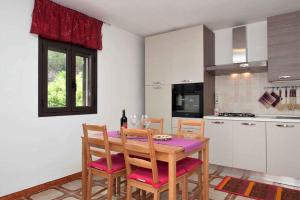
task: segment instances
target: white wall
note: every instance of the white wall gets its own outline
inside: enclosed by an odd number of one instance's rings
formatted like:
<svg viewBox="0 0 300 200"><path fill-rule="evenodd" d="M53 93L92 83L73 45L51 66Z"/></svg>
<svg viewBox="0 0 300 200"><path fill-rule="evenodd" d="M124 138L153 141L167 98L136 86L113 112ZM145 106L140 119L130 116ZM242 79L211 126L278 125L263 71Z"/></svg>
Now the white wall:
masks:
<svg viewBox="0 0 300 200"><path fill-rule="evenodd" d="M38 37L29 33L31 21L31 14L34 0L12 0L0 2L0 22L1 26L0 35L0 122L1 126L0 137L0 196L1 196L75 173L81 171L81 143L80 136L82 135L81 126L82 122L95 123L106 123L109 129L118 129L121 111L124 107L129 113L142 113L144 109L144 46L143 39L113 26L103 26L103 51L98 53L98 115L90 115L38 118Z"/></svg>

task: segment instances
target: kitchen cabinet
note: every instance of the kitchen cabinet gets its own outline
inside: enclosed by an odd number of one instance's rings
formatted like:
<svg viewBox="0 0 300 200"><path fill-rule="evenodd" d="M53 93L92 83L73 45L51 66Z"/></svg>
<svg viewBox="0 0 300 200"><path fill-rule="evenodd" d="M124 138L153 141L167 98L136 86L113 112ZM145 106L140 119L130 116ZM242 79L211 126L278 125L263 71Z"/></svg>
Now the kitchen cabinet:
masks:
<svg viewBox="0 0 300 200"><path fill-rule="evenodd" d="M145 40L145 85L151 85L159 83L166 84L186 83L203 82L204 80L204 34L210 31L206 28L204 33L204 25L200 25L194 27L183 29L148 37Z"/></svg>
<svg viewBox="0 0 300 200"><path fill-rule="evenodd" d="M265 122L249 121L233 121L233 167L237 168L244 169L261 172L266 172L266 143Z"/></svg>
<svg viewBox="0 0 300 200"><path fill-rule="evenodd" d="M170 32L170 37L173 42L173 48L172 50L173 56L171 60L172 61L171 70L171 79L173 84L180 83L188 83L203 82L204 78L203 79L204 67L204 57L203 59L204 54L203 29L203 25L189 28L176 31Z"/></svg>
<svg viewBox="0 0 300 200"><path fill-rule="evenodd" d="M285 123L271 122L267 122L267 170L268 174L298 178L300 178L300 161L299 157L300 153L300 123Z"/></svg>
<svg viewBox="0 0 300 200"><path fill-rule="evenodd" d="M271 17L268 18L268 77L269 81L295 80L300 80L300 11L295 12Z"/></svg>
<svg viewBox="0 0 300 200"><path fill-rule="evenodd" d="M145 85L171 84L171 75L170 70L171 72L172 54L173 44L171 39L167 33L166 34L162 34L150 37L145 38Z"/></svg>
<svg viewBox="0 0 300 200"><path fill-rule="evenodd" d="M159 118L163 118L164 120L164 131L167 133L171 133L172 110L171 105L172 107L171 98L172 98L171 91L171 85L154 85L152 86L146 86L145 89L145 110L148 116L150 117Z"/></svg>
<svg viewBox="0 0 300 200"><path fill-rule="evenodd" d="M211 164L215 164L219 165L232 167L233 165L233 126L232 121L224 120L205 120L205 136L209 138L210 138L209 145L209 159Z"/></svg>
<svg viewBox="0 0 300 200"><path fill-rule="evenodd" d="M261 21L263 22L259 22L248 24L247 25L247 44L248 52L247 50L248 61L251 62L260 61L264 61L268 59L267 40L267 21Z"/></svg>

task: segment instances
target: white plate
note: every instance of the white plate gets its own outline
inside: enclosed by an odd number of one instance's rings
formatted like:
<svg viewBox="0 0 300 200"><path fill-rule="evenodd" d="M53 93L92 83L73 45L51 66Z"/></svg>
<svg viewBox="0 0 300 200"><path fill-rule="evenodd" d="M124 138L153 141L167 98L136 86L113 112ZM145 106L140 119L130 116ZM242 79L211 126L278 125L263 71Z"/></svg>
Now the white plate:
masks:
<svg viewBox="0 0 300 200"><path fill-rule="evenodd" d="M171 140L172 138L172 136L168 135L157 135L153 136L153 139L156 140L163 141L167 140Z"/></svg>

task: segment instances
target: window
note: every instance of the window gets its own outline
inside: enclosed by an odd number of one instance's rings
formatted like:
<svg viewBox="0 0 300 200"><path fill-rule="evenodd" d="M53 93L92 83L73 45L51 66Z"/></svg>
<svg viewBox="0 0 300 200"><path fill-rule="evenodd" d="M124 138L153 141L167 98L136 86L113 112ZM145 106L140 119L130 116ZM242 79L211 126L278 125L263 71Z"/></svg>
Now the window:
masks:
<svg viewBox="0 0 300 200"><path fill-rule="evenodd" d="M39 40L39 116L54 116L63 115L88 114L97 113L97 51L66 43L48 40L40 37Z"/></svg>

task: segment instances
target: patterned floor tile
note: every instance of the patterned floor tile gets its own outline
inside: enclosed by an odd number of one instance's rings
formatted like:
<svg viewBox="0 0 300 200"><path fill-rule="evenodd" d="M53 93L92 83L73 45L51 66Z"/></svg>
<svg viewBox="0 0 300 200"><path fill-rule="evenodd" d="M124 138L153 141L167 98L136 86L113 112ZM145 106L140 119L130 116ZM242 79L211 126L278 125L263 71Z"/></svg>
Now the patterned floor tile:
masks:
<svg viewBox="0 0 300 200"><path fill-rule="evenodd" d="M65 194L64 193L56 189L48 189L48 190L32 195L31 198L33 200L53 200L59 198L57 197L61 197Z"/></svg>
<svg viewBox="0 0 300 200"><path fill-rule="evenodd" d="M212 181L210 183L210 185L216 186L224 179L220 178L216 178L212 179Z"/></svg>
<svg viewBox="0 0 300 200"><path fill-rule="evenodd" d="M251 200L253 199L245 197L239 196L234 199L236 200Z"/></svg>
<svg viewBox="0 0 300 200"><path fill-rule="evenodd" d="M210 200L251 200L251 199L239 196L237 196L223 192L215 190L214 187L219 184L222 179L226 176L231 176L239 178L242 177L246 179L255 180L261 182L270 183L276 185L280 185L277 183L270 182L270 177L263 174L264 173L252 172L248 171L218 166L216 165L210 165L209 173L210 175L210 187L209 192ZM81 180L76 180L62 185L59 185L45 191L35 194L27 198L23 197L18 200L81 200ZM106 180L102 178L96 177L94 179L93 194L107 186ZM121 190L121 194L119 197L118 195L113 197L113 200L125 200L126 195L125 193L126 189L123 183L123 187ZM196 174L191 177L193 183L189 183L189 192L195 192L194 188L197 185L193 184L198 180ZM106 190L101 193L96 195L91 199L96 200L106 200ZM161 199L166 200L168 199L168 193L164 192ZM179 196L178 199L182 199Z"/></svg>
<svg viewBox="0 0 300 200"><path fill-rule="evenodd" d="M228 193L223 192L215 190L216 189L210 188L209 191L209 195L210 199L217 200L224 200L228 195Z"/></svg>
<svg viewBox="0 0 300 200"><path fill-rule="evenodd" d="M224 168L222 172L220 174L221 177L230 176L238 178L240 178L248 173L245 173L247 172L238 169L230 168Z"/></svg>
<svg viewBox="0 0 300 200"><path fill-rule="evenodd" d="M80 200L74 197L67 197L62 199L63 200Z"/></svg>
<svg viewBox="0 0 300 200"><path fill-rule="evenodd" d="M61 185L62 188L63 186L63 188L71 191L75 191L80 189L81 187L81 180L77 180Z"/></svg>

